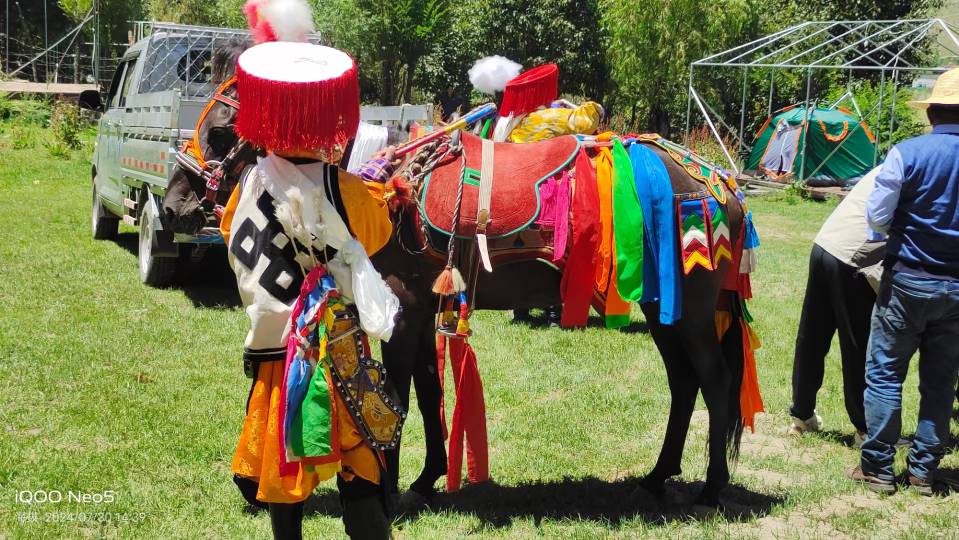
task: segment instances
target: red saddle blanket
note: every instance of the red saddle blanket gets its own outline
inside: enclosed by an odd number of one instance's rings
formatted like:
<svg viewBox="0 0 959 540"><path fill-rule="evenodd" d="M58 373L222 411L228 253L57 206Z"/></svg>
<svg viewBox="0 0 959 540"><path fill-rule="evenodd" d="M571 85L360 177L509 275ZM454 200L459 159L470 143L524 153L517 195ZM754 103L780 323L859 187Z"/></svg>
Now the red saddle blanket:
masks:
<svg viewBox="0 0 959 540"><path fill-rule="evenodd" d="M490 205L490 221L487 227L487 237L494 238L508 236L529 226L539 215L542 205L538 185L571 165L580 144L574 136L564 136L540 142L524 144L506 143L494 143L492 195ZM457 236L468 238L475 234L482 159L482 138L463 132L462 137L465 165L461 156L457 155L444 160L427 176L423 190L421 207L424 218L430 226L446 234L453 234L453 219L460 180L466 174L459 223L455 231Z"/></svg>

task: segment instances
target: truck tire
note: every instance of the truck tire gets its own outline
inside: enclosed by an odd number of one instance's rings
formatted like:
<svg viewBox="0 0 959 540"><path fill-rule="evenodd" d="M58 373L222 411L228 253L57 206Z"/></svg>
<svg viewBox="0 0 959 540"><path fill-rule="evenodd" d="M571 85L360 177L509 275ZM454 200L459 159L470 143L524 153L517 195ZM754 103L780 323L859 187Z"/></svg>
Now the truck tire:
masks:
<svg viewBox="0 0 959 540"><path fill-rule="evenodd" d="M164 257L153 255L156 238L156 219L154 209L155 203L154 198L147 192L142 198L141 210L138 221L139 227L138 252L138 259L140 279L142 283L154 287L161 288L169 286L172 282L176 269L177 257Z"/></svg>
<svg viewBox="0 0 959 540"><path fill-rule="evenodd" d="M105 210L99 196L95 180L92 187L92 203L91 216L92 238L99 240L112 240L117 239L119 219Z"/></svg>

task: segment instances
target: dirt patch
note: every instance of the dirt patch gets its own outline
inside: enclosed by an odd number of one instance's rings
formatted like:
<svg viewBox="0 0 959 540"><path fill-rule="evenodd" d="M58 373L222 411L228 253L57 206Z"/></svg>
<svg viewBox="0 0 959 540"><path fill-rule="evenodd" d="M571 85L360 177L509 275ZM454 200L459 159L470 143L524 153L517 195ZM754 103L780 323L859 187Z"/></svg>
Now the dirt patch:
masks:
<svg viewBox="0 0 959 540"><path fill-rule="evenodd" d="M746 466L740 465L735 468L735 476L743 475L757 479L766 487L775 489L792 488L803 486L806 484L801 477L787 475L764 469L756 469Z"/></svg>

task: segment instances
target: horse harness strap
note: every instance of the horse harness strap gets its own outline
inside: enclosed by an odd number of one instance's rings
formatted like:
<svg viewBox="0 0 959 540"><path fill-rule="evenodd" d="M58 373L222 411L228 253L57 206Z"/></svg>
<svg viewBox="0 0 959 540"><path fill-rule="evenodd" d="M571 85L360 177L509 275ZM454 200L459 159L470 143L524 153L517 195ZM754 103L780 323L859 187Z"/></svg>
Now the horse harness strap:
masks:
<svg viewBox="0 0 959 540"><path fill-rule="evenodd" d="M222 93L217 92L212 99L239 110L240 106L239 101L232 98Z"/></svg>
<svg viewBox="0 0 959 540"><path fill-rule="evenodd" d="M480 182L478 198L476 223L477 223L476 233L477 245L484 269L488 272L493 272L489 254L486 232L490 219L490 210L493 184L494 142L485 138L482 142L482 162L480 174ZM462 174L466 174L465 168Z"/></svg>

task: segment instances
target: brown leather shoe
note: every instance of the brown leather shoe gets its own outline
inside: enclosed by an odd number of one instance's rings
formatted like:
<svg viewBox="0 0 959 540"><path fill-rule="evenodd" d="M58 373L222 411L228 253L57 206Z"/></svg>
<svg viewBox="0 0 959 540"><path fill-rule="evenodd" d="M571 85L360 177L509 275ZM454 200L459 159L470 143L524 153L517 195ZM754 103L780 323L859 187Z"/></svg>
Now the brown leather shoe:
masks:
<svg viewBox="0 0 959 540"><path fill-rule="evenodd" d="M871 491L882 494L891 494L895 492L896 488L894 482L880 479L877 476L866 473L862 470L861 465L851 469L846 472L846 477L854 481L862 483Z"/></svg>
<svg viewBox="0 0 959 540"><path fill-rule="evenodd" d="M933 483L928 480L923 480L907 472L906 477L906 484L912 489L913 489L923 496L929 497L935 495Z"/></svg>

